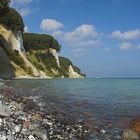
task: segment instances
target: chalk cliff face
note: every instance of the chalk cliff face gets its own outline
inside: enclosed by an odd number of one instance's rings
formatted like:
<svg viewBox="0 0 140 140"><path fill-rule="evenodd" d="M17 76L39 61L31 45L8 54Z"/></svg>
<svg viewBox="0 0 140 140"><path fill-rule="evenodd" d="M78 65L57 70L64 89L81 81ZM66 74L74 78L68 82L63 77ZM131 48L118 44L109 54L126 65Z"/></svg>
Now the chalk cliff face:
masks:
<svg viewBox="0 0 140 140"><path fill-rule="evenodd" d="M60 67L60 63L59 59L58 54L55 49L51 49L50 47L49 51L54 57L56 60L57 66Z"/></svg>
<svg viewBox="0 0 140 140"><path fill-rule="evenodd" d="M68 71L69 78L84 78L84 76L83 76L77 72L73 70L75 69L72 67L74 66L70 65L69 64Z"/></svg>
<svg viewBox="0 0 140 140"><path fill-rule="evenodd" d="M21 31L14 32L10 30L8 30L2 25L0 25L0 34L3 38L4 40L5 38L6 44L5 42L5 47L9 47L13 49L18 51L19 52L25 52L25 50L23 46L23 41Z"/></svg>
<svg viewBox="0 0 140 140"><path fill-rule="evenodd" d="M80 73L75 71L73 65L69 64L69 66L64 70L62 66L66 64L61 64L59 58L57 51L54 49L50 48L46 51L45 49L41 55L42 51L36 51L36 55L35 52L33 52L27 53L25 48L24 48L22 35L21 31L18 31L14 32L10 30L9 30L2 25L0 23L0 53L1 57L3 55L7 61L7 68L10 67L10 76L15 77L23 78L34 77L46 78L55 77L59 77L78 78L83 78L84 76ZM12 50L12 56L13 54L17 55L16 58L17 60L19 56L19 60L16 61L14 58L9 56L9 48L11 52ZM5 51L3 50L7 50L8 48L7 54L3 52ZM0 64L5 62L0 60ZM0 75L2 78L2 73L0 70ZM48 54L51 54L51 56L49 55L48 57ZM20 59L20 63L18 62ZM16 52L13 51L16 50ZM43 60L42 58L43 55Z"/></svg>
<svg viewBox="0 0 140 140"><path fill-rule="evenodd" d="M23 59L25 63L28 66L26 67L30 67L32 72L34 76L43 77L45 78L43 73L42 75L42 72L40 73L33 64L30 63L26 56L26 54L23 44L22 34L21 31L14 32L10 30L8 30L2 25L0 25L0 34L2 37L3 38L2 41L5 46L4 47L10 48L14 50L18 51L18 52ZM23 77L22 76L26 77L30 76L27 74L28 75L21 73L21 76L20 74L16 74L16 73L15 71L15 75L19 77Z"/></svg>

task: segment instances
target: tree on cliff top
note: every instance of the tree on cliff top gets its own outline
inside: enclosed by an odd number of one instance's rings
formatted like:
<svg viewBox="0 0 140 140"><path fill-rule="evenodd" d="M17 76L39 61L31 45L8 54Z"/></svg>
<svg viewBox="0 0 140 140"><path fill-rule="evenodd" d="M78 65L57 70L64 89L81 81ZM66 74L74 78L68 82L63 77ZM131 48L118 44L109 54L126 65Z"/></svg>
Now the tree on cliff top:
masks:
<svg viewBox="0 0 140 140"><path fill-rule="evenodd" d="M15 31L19 31L17 30L23 31L24 29L24 25L23 20L21 16L15 9L11 8L9 8L9 6L10 0L0 0L0 24L2 24L7 27L7 28L12 30Z"/></svg>
<svg viewBox="0 0 140 140"><path fill-rule="evenodd" d="M61 48L61 46L58 42L57 40L56 40L51 36L44 34L40 34L28 33L24 33L23 36L24 48L25 46L26 51L39 50L44 50L48 48L50 48L54 49L59 52Z"/></svg>
<svg viewBox="0 0 140 140"><path fill-rule="evenodd" d="M3 15L0 15L0 23L4 25L9 29L13 30L14 31L19 31L17 30L23 31L24 29L24 25L22 17L20 15L15 9L11 8Z"/></svg>
<svg viewBox="0 0 140 140"><path fill-rule="evenodd" d="M10 0L0 0L0 14L4 14L2 13L5 12L8 10L9 6Z"/></svg>

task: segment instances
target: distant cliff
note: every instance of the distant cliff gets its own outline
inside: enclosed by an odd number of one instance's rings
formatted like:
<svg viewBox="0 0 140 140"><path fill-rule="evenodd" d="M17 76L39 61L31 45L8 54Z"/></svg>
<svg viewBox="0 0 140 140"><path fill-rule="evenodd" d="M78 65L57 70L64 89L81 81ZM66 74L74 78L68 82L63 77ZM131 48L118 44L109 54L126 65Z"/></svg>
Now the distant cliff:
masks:
<svg viewBox="0 0 140 140"><path fill-rule="evenodd" d="M80 69L73 65L71 61L67 58L61 57L58 55L61 48L59 44L52 36L44 34L23 33L24 24L21 17L17 11L9 7L9 1L5 0L4 3L0 1L0 55L0 78L12 78L16 77L21 78L35 77L39 78L47 78L58 77L65 78L63 77L72 78L81 78L85 77L85 75L81 73ZM2 4L5 4L1 7L1 6Z"/></svg>

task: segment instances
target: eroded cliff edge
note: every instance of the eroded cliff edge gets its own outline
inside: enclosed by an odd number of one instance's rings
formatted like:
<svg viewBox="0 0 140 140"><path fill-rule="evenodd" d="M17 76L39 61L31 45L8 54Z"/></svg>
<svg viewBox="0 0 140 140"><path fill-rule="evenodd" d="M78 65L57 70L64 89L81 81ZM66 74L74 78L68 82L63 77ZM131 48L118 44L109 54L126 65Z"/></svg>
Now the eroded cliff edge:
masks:
<svg viewBox="0 0 140 140"><path fill-rule="evenodd" d="M0 24L0 57L1 55L0 62L1 68L0 73L0 77L5 78L3 77L10 78L31 78L29 77L46 78L58 77L65 78L63 77L72 78L83 78L86 76L81 73L80 69L73 65L72 62L68 59L63 57L59 57L57 48L58 49L57 45L59 45L57 41L52 37L48 35L41 35L29 33L24 33L23 35L21 31L13 31L9 29L7 29L5 25ZM42 39L46 39L47 47L45 45L42 47L36 45L40 43L36 42L35 41L35 45L30 42L30 40L34 40L34 39L39 41ZM27 45L29 44L33 45L31 46Z"/></svg>

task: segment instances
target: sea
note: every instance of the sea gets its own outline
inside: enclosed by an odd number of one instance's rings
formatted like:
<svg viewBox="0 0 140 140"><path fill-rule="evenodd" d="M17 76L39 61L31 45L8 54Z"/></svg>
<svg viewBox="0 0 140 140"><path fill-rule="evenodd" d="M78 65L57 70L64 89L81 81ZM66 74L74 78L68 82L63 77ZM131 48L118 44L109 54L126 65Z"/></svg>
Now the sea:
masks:
<svg viewBox="0 0 140 140"><path fill-rule="evenodd" d="M33 95L37 96L41 96L45 102L55 110L59 110L79 115L82 119L88 118L92 118L101 125L106 122L110 122L114 124L114 125L118 125L123 126L123 122L128 122L135 117L140 115L140 78L86 78L84 79L43 79L33 80L35 79L29 80L30 79L14 80L8 82L8 85L12 86L16 88L30 91Z"/></svg>

